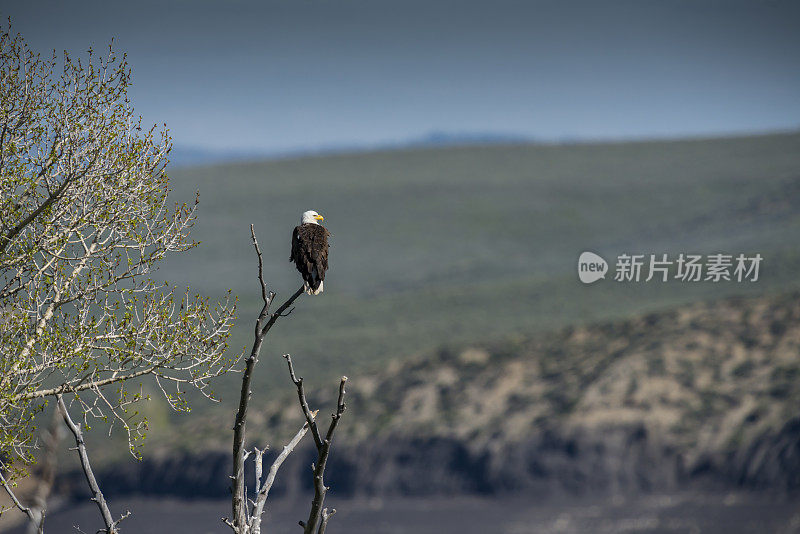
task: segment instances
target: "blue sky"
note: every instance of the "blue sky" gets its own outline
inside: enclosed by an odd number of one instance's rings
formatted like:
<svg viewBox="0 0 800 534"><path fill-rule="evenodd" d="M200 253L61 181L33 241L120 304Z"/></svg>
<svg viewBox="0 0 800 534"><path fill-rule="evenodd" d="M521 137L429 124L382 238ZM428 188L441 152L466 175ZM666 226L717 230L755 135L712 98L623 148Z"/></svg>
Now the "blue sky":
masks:
<svg viewBox="0 0 800 534"><path fill-rule="evenodd" d="M256 1L33 2L6 0L0 10L33 47L82 53L90 44L101 50L113 37L119 50L127 51L134 71L133 102L147 123L167 122L176 144L221 150L232 149L271 152L379 145L422 137L431 132L515 134L546 141L691 136L793 129L800 127L800 2L635 1L609 2L318 0Z"/></svg>

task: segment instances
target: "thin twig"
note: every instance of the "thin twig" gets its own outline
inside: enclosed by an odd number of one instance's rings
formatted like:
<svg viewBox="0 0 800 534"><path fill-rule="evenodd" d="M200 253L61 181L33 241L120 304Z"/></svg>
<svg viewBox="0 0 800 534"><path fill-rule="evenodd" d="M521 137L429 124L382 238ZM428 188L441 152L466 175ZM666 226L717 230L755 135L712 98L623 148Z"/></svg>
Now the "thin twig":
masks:
<svg viewBox="0 0 800 534"><path fill-rule="evenodd" d="M261 286L262 298L265 303L267 302L267 286L264 280L263 275L263 264L262 253L258 244L254 229L254 225L252 223L250 226L251 231L251 235L255 250L257 254L258 260L258 277Z"/></svg>
<svg viewBox="0 0 800 534"><path fill-rule="evenodd" d="M284 358L286 359L288 366L291 380L295 384L297 391L300 404L305 418L311 430L314 441L318 450L322 445L322 441L314 418L309 407L304 390L303 381L303 377L297 378L294 371L290 354L284 354Z"/></svg>
<svg viewBox="0 0 800 534"><path fill-rule="evenodd" d="M58 404L58 408L67 426L72 433L75 439L82 467L92 494L92 500L96 502L106 526L105 531L108 534L116 534L118 531L116 526L122 519L126 518L129 514L123 515L118 521L114 521L104 497L97 482L91 467L83 435L79 425L76 425L71 418L68 411L62 395L57 395Z"/></svg>
<svg viewBox="0 0 800 534"><path fill-rule="evenodd" d="M29 507L25 507L17 498L0 469L0 481L3 487L11 499L14 505L29 518L30 521L37 526L37 533L42 534L43 530L44 516L44 510L38 520L35 513Z"/></svg>

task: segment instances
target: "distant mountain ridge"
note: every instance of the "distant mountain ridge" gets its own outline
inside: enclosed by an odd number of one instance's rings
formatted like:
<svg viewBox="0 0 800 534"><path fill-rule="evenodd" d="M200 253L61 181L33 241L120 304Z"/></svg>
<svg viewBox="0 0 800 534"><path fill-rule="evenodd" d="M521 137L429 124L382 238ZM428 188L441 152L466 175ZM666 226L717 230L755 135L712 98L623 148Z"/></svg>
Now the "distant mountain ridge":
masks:
<svg viewBox="0 0 800 534"><path fill-rule="evenodd" d="M379 151L421 148L454 147L535 144L550 145L595 144L659 141L717 139L749 137L756 135L777 135L796 134L797 130L782 132L736 132L725 134L679 138L612 138L608 139L573 136L563 136L555 138L541 138L508 132L455 132L440 130L431 130L430 132L403 140L385 141L370 143L346 143L284 149L229 149L207 148L176 143L169 155L170 163L173 167L189 167L275 159L296 158L342 154L354 154Z"/></svg>
<svg viewBox="0 0 800 534"><path fill-rule="evenodd" d="M410 148L510 144L534 143L535 139L529 136L507 133L483 132L449 132L435 130L421 136L405 140L370 143L347 143L324 146L279 150L262 150L214 149L178 144L174 145L169 157L171 165L179 167L212 165L266 159L302 157Z"/></svg>

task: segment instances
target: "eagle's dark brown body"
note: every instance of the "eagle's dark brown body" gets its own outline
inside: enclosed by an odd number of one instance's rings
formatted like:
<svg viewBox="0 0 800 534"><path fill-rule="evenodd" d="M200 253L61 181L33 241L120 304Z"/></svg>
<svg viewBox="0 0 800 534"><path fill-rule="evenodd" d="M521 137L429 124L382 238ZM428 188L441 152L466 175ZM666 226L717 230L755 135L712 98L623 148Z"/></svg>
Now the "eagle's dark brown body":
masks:
<svg viewBox="0 0 800 534"><path fill-rule="evenodd" d="M318 224L306 223L296 227L293 232L290 261L294 262L305 283L307 293L316 294L321 291L326 271L328 267L328 238L330 234L327 229Z"/></svg>

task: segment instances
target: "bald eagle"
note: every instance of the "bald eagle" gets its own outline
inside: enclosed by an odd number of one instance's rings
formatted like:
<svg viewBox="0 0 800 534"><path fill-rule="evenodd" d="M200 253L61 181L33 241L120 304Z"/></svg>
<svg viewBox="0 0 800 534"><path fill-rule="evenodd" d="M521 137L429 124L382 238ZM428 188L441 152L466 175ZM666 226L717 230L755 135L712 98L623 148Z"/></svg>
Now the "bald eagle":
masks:
<svg viewBox="0 0 800 534"><path fill-rule="evenodd" d="M324 218L315 211L307 211L302 214L301 224L293 230L290 261L294 263L304 281L304 289L307 295L316 295L323 292L323 283L328 265L328 238L330 234L326 228L318 223Z"/></svg>

